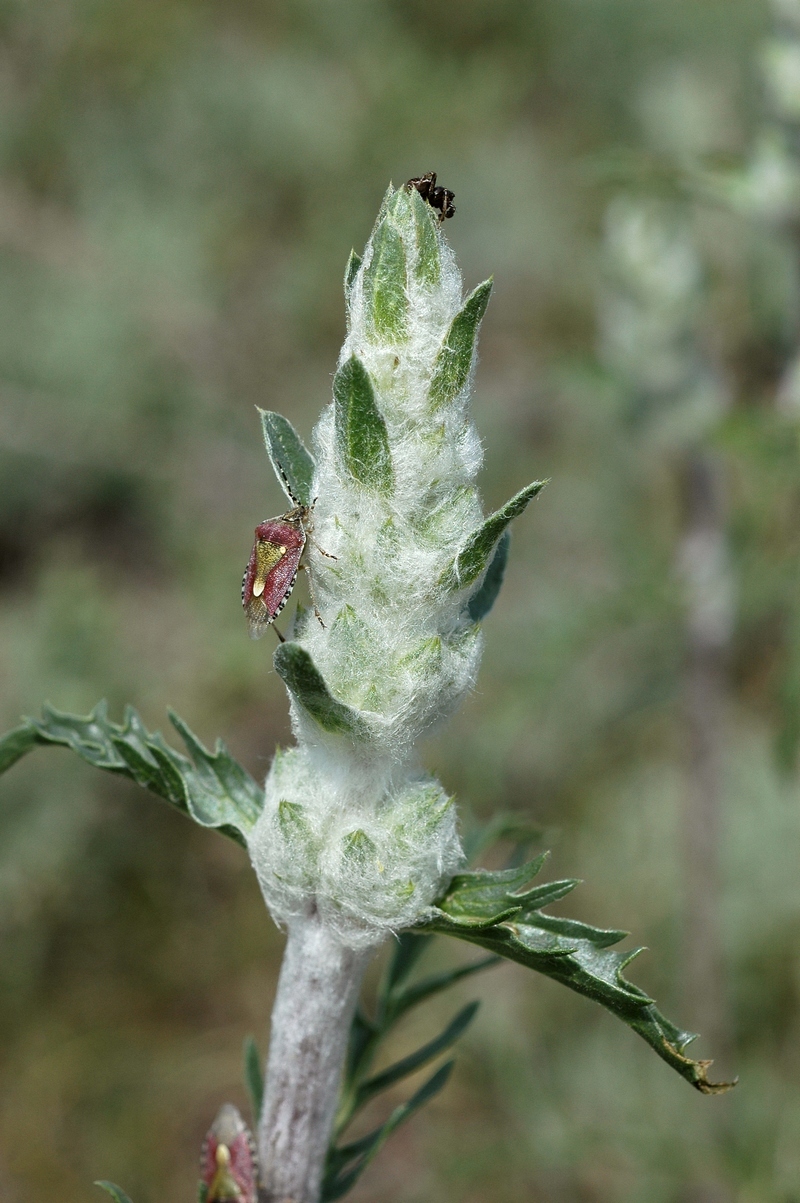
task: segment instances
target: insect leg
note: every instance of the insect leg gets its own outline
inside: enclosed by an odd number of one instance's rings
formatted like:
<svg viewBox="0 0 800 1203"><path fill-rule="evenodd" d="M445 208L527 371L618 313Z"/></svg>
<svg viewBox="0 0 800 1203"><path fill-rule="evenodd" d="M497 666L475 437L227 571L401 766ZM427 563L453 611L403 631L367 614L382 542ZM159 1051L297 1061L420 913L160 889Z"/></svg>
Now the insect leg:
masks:
<svg viewBox="0 0 800 1203"><path fill-rule="evenodd" d="M307 565L301 563L299 570L306 571L310 597L314 611L316 617L323 629L326 629L314 595L311 573Z"/></svg>
<svg viewBox="0 0 800 1203"><path fill-rule="evenodd" d="M286 642L285 638L280 632L275 623L274 622L270 624L274 630L277 636L280 643Z"/></svg>

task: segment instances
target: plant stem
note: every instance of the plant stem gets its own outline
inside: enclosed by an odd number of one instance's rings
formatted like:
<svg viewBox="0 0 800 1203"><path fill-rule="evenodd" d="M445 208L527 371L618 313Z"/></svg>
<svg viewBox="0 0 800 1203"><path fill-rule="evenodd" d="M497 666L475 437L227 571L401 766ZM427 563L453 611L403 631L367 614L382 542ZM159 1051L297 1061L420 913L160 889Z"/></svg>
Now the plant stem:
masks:
<svg viewBox="0 0 800 1203"><path fill-rule="evenodd" d="M259 1126L259 1152L266 1203L318 1203L326 1154L333 1125L351 1023L364 971L376 951L375 946L356 950L344 946L313 908L308 914L289 923L288 937L273 1010L263 1106Z"/></svg>

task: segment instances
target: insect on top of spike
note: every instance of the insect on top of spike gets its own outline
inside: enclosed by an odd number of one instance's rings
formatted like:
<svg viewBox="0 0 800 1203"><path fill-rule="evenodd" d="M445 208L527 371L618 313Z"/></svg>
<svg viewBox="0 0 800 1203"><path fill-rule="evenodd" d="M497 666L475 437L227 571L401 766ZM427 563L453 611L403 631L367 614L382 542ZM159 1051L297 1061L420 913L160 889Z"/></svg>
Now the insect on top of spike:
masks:
<svg viewBox="0 0 800 1203"><path fill-rule="evenodd" d="M413 178L408 181L405 186L408 190L416 189L424 200L433 208L439 212L441 222L455 214L454 197L453 192L441 186L437 186L437 173L429 172L421 177Z"/></svg>
<svg viewBox="0 0 800 1203"><path fill-rule="evenodd" d="M201 1182L206 1186L205 1203L258 1203L258 1161L253 1137L235 1106L225 1103L220 1109L203 1143L201 1155Z"/></svg>

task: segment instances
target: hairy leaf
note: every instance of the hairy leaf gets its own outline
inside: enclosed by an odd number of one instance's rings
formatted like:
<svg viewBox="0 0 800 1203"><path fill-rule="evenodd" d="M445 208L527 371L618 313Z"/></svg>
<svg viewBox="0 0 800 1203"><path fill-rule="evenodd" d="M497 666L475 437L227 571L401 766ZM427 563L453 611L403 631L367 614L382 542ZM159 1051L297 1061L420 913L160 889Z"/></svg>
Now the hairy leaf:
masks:
<svg viewBox="0 0 800 1203"><path fill-rule="evenodd" d="M478 286L467 298L462 307L453 319L435 361L429 393L431 408L435 411L455 400L467 384L471 371L479 325L485 313L494 281L489 279Z"/></svg>
<svg viewBox="0 0 800 1203"><path fill-rule="evenodd" d="M266 448L280 486L294 504L295 500L306 507L312 504L312 492L315 461L290 422L278 413L259 409Z"/></svg>
<svg viewBox="0 0 800 1203"><path fill-rule="evenodd" d="M110 1195L115 1201L115 1203L132 1203L129 1197L118 1185L106 1180L96 1180L94 1184L102 1189Z"/></svg>
<svg viewBox="0 0 800 1203"><path fill-rule="evenodd" d="M345 1194L351 1188L391 1134L445 1086L454 1064L450 1061L438 1069L410 1099L396 1108L385 1124L360 1140L339 1148L334 1148L329 1151L321 1198L323 1203L331 1203Z"/></svg>
<svg viewBox="0 0 800 1203"><path fill-rule="evenodd" d="M433 209L422 198L417 189L410 189L410 202L415 229L417 249L417 259L414 273L417 280L427 286L435 285L440 278L441 266L437 220Z"/></svg>
<svg viewBox="0 0 800 1203"><path fill-rule="evenodd" d="M594 928L586 924L543 914L539 907L558 898L573 882L553 883L554 896L547 896L547 887L521 889L541 868L542 857L521 868L494 873L483 870L457 875L430 914L428 920L416 928L421 934L440 933L469 941L493 953L532 968L603 1005L645 1039L663 1059L702 1093L717 1093L728 1089L731 1084L710 1082L707 1073L710 1062L692 1060L683 1052L695 1036L676 1027L659 1012L652 999L623 976L623 969L642 949L622 953L607 951L628 933ZM486 917L494 907L497 913L493 920Z"/></svg>
<svg viewBox="0 0 800 1203"><path fill-rule="evenodd" d="M503 583L510 547L510 532L507 528L500 538L482 583L469 599L467 610L470 620L475 623L483 620L490 612L496 601Z"/></svg>
<svg viewBox="0 0 800 1203"><path fill-rule="evenodd" d="M344 286L345 300L349 303L356 276L363 261L361 256L356 253L354 249L351 249L344 275Z"/></svg>
<svg viewBox="0 0 800 1203"><path fill-rule="evenodd" d="M285 642L279 646L274 655L275 668L296 700L325 731L363 738L367 735L367 727L362 717L355 710L334 698L308 652L297 643Z"/></svg>
<svg viewBox="0 0 800 1203"><path fill-rule="evenodd" d="M488 518L472 533L451 564L442 575L441 582L446 588L456 590L466 587L478 578L487 566L501 536L512 521L523 513L529 503L544 487L546 481L536 481L522 490Z"/></svg>
<svg viewBox="0 0 800 1203"><path fill-rule="evenodd" d="M364 487L385 494L392 492L394 478L389 441L385 422L379 410L368 371L356 356L351 356L337 371L333 383L337 448L343 464L352 477Z"/></svg>
<svg viewBox="0 0 800 1203"><path fill-rule="evenodd" d="M250 1035L245 1038L243 1048L244 1078L246 1087L251 1103L255 1125L258 1125L262 1107L264 1086L259 1053L254 1038Z"/></svg>
<svg viewBox="0 0 800 1203"><path fill-rule="evenodd" d="M375 338L382 342L395 343L404 341L407 335L407 322L408 300L406 290L406 259L401 235L388 219L384 219L380 223L373 237L371 259L363 274L363 287L370 329Z"/></svg>
<svg viewBox="0 0 800 1203"><path fill-rule="evenodd" d="M170 711L170 719L184 740L191 759L177 752L166 743L160 733L148 733L135 709L126 706L122 725L108 720L106 703L101 701L91 714L85 717L60 712L48 706L44 706L42 719L26 719L25 724L0 740L0 765L7 767L24 752L37 745L58 745L70 748L93 766L128 777L178 808L203 826L217 829L245 847L247 834L254 824L263 806L263 790L230 755L220 740L213 754L208 752L179 717ZM3 752L8 747L18 754L13 757ZM19 734L24 731L30 735L25 739Z"/></svg>

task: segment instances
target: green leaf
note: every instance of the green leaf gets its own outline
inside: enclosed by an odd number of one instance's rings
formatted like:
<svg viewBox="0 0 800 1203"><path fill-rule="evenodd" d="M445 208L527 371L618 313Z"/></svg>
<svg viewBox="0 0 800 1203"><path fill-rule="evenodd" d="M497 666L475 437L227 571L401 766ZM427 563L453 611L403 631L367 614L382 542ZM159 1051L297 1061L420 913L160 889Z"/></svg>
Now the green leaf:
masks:
<svg viewBox="0 0 800 1203"><path fill-rule="evenodd" d="M208 1184L202 1181L198 1181L197 1199L197 1203L207 1203L209 1189Z"/></svg>
<svg viewBox="0 0 800 1203"><path fill-rule="evenodd" d="M362 1083L358 1089L356 1099L356 1109L360 1107L380 1093L424 1066L452 1046L463 1033L472 1021L479 1007L479 1002L475 1001L465 1006L454 1018L441 1034L408 1056L398 1061L385 1070Z"/></svg>
<svg viewBox="0 0 800 1203"><path fill-rule="evenodd" d="M287 641L278 647L273 658L276 670L296 700L325 731L338 734L346 734L356 738L367 738L368 727L358 712L334 698L308 652L297 643Z"/></svg>
<svg viewBox="0 0 800 1203"><path fill-rule="evenodd" d="M435 361L429 396L432 411L436 411L455 400L467 384L472 367L478 330L486 309L493 284L491 278L478 286L467 298L462 307L453 319Z"/></svg>
<svg viewBox="0 0 800 1203"><path fill-rule="evenodd" d="M350 298L357 273L363 261L362 257L357 254L352 248L346 266L344 278L344 288L345 298L349 306Z"/></svg>
<svg viewBox="0 0 800 1203"><path fill-rule="evenodd" d="M387 1017L392 1024L402 1015L415 1006L448 988L460 980L498 964L501 958L492 955L438 974L428 976L391 995L386 1004L385 1011Z"/></svg>
<svg viewBox="0 0 800 1203"><path fill-rule="evenodd" d="M440 933L462 939L546 975L601 1004L644 1038L665 1061L701 1092L709 1094L726 1091L733 1084L709 1082L707 1072L710 1062L692 1060L683 1052L695 1036L676 1027L659 1012L651 998L623 976L623 969L642 949L621 953L607 950L627 933L594 928L581 922L544 915L539 908L561 896L574 882L552 883L554 894L548 897L547 886L524 890L521 868L494 873L482 871L457 875L431 912L428 920L414 929L423 934ZM539 871L542 857L525 866L529 877ZM494 920L485 918L494 907L498 913ZM513 901L518 908L509 913Z"/></svg>
<svg viewBox="0 0 800 1203"><path fill-rule="evenodd" d="M251 1034L244 1039L243 1052L244 1076L245 1084L251 1103L255 1125L258 1125L262 1107L264 1086L258 1049L254 1039Z"/></svg>
<svg viewBox="0 0 800 1203"><path fill-rule="evenodd" d="M266 448L280 486L294 505L295 500L305 506L311 506L315 461L290 422L278 413L259 409Z"/></svg>
<svg viewBox="0 0 800 1203"><path fill-rule="evenodd" d="M115 1201L115 1203L132 1203L129 1197L118 1185L106 1180L96 1180L94 1184L102 1189L110 1195Z"/></svg>
<svg viewBox="0 0 800 1203"><path fill-rule="evenodd" d="M450 1061L435 1072L431 1077L407 1102L397 1107L385 1124L360 1140L348 1145L329 1151L321 1198L322 1203L331 1203L345 1194L351 1188L391 1134L445 1086L454 1064Z"/></svg>
<svg viewBox="0 0 800 1203"><path fill-rule="evenodd" d="M386 424L379 410L368 371L356 356L352 356L336 372L333 385L337 447L343 464L352 477L364 487L386 495L393 490L394 478Z"/></svg>
<svg viewBox="0 0 800 1203"><path fill-rule="evenodd" d="M544 487L547 481L535 481L513 497L500 509L487 518L481 526L474 531L440 579L445 587L455 591L470 585L478 578L487 566L499 539L512 521L523 513L529 503Z"/></svg>
<svg viewBox="0 0 800 1203"><path fill-rule="evenodd" d="M0 738L0 773L4 772L30 751L39 742L35 732L29 724L25 724L13 729Z"/></svg>
<svg viewBox="0 0 800 1203"><path fill-rule="evenodd" d="M470 620L474 623L482 621L492 609L502 586L510 548L510 532L507 528L501 536L482 583L469 600L467 610Z"/></svg>
<svg viewBox="0 0 800 1203"><path fill-rule="evenodd" d="M205 827L216 828L246 848L246 836L256 821L263 806L263 790L229 754L220 740L214 753L209 753L180 719L170 712L170 718L186 744L191 760L171 748L159 733L148 733L134 708L126 707L122 726L108 720L106 702L101 702L88 717L76 716L44 706L42 719L26 719L24 727L10 733L12 747L18 751L23 745L26 751L37 745L56 745L68 747L93 766L127 777L167 801ZM8 736L0 742L0 755L5 747ZM30 737L23 740L19 733L25 729Z"/></svg>
<svg viewBox="0 0 800 1203"><path fill-rule="evenodd" d="M388 219L383 219L373 235L371 259L363 274L363 285L370 332L379 341L393 343L405 341L407 334L406 258L401 235Z"/></svg>
<svg viewBox="0 0 800 1203"><path fill-rule="evenodd" d="M432 286L439 282L441 270L439 240L436 216L431 206L426 203L416 189L411 189L410 199L416 237L417 257L414 272L416 279L423 285Z"/></svg>
<svg viewBox="0 0 800 1203"><path fill-rule="evenodd" d="M543 840L544 828L511 812L501 812L496 814L484 824L469 828L463 838L464 851L468 862L472 863L490 847L502 840L510 841L515 847L515 856L527 848L531 843Z"/></svg>

